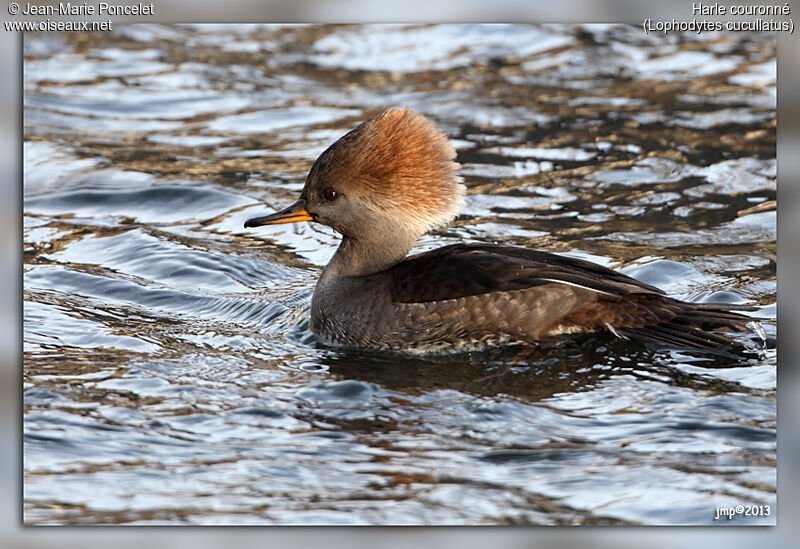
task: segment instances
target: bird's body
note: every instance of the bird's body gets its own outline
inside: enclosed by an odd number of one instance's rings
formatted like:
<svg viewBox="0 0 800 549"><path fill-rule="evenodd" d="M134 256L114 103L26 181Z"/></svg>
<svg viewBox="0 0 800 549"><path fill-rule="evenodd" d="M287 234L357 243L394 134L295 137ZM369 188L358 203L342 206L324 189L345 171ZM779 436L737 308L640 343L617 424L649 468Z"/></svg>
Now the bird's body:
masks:
<svg viewBox="0 0 800 549"><path fill-rule="evenodd" d="M741 331L748 318L732 312L724 305L686 303L669 297L658 289L620 273L587 261L523 248L485 244L456 244L409 257L391 268L374 274L340 277L324 270L312 297L311 326L315 334L327 343L372 348L435 350L465 349L512 342L541 342L563 334L603 331L609 331L619 336L682 347L713 347L726 341L720 336L704 330L711 328Z"/></svg>
<svg viewBox="0 0 800 549"><path fill-rule="evenodd" d="M311 330L325 343L366 348L419 350L463 349L514 342L538 343L563 334L605 331L618 335L676 347L707 348L726 344L726 338L709 330L746 331L750 318L735 312L727 305L687 303L668 297L661 290L613 270L583 260L522 248L489 244L456 244L406 258L416 239L428 229L451 220L461 207L465 189L456 173L455 154L444 136L436 131L426 119L410 112L390 109L345 135L321 155L314 165L298 202L279 213L248 220L246 226L313 220L329 225L343 235L342 243L320 276L311 301Z"/></svg>

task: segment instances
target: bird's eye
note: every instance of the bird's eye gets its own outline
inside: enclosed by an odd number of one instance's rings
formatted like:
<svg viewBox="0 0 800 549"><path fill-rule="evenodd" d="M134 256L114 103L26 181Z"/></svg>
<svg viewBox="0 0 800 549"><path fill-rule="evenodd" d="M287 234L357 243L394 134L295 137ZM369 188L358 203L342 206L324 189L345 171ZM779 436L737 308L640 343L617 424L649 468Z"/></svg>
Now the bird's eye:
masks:
<svg viewBox="0 0 800 549"><path fill-rule="evenodd" d="M324 190L323 193L324 198L329 201L333 201L339 197L339 193L333 187L329 187Z"/></svg>

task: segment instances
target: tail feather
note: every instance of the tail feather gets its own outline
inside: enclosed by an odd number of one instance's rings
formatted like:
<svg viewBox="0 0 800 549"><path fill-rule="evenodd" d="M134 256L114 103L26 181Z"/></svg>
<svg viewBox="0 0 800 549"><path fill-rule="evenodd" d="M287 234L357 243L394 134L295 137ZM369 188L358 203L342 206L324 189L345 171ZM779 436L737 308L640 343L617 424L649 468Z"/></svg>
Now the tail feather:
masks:
<svg viewBox="0 0 800 549"><path fill-rule="evenodd" d="M731 340L720 332L756 332L752 325L757 319L741 314L735 311L755 311L758 307L708 303L703 304L684 302L663 296L650 297L659 303L650 303L648 309L658 317L655 321L651 319L643 323L612 326L620 335L658 344L686 348L705 349L728 347L732 344Z"/></svg>
<svg viewBox="0 0 800 549"><path fill-rule="evenodd" d="M617 329L624 335L653 343L671 346L687 348L706 349L730 345L729 339L719 334L708 332L695 328L673 325L669 323L661 323L659 324L637 328Z"/></svg>
<svg viewBox="0 0 800 549"><path fill-rule="evenodd" d="M718 304L698 304L686 303L686 308L675 319L691 325L695 325L707 330L723 330L738 332L752 331L748 324L755 320L752 318L732 311L733 307L738 311L755 311L758 307L746 306L729 306Z"/></svg>

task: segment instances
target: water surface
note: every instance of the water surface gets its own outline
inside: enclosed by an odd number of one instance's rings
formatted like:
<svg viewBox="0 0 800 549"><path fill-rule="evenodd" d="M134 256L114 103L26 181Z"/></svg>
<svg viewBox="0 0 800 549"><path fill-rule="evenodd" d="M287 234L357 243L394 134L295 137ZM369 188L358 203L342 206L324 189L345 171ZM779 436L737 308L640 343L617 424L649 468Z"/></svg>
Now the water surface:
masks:
<svg viewBox="0 0 800 549"><path fill-rule="evenodd" d="M717 506L770 505L770 516L737 517L728 524L774 524L776 508L775 201L775 37L767 34L645 35L636 27L606 25L282 26L187 26L129 25L107 34L25 34L24 50L24 522L33 524L713 524ZM339 241L330 229L310 224L244 230L243 221L293 202L315 157L339 136L387 106L410 107L428 116L455 145L469 192L466 209L453 223L420 239L415 252L455 242L498 242L572 255L618 269L683 299L756 305L767 337L738 333L733 354L690 353L597 335L567 339L535 349L511 348L476 354L423 358L338 350L318 345L308 327L309 300L317 277Z"/></svg>

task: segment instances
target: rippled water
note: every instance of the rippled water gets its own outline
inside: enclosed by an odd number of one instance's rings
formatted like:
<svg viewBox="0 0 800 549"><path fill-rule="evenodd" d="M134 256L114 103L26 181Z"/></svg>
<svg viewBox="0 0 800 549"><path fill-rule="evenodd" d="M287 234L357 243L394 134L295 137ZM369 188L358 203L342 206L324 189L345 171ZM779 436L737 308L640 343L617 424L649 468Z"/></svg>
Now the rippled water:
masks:
<svg viewBox="0 0 800 549"><path fill-rule="evenodd" d="M710 524L720 506L770 505L770 516L738 517L727 524L774 524L776 508L775 203L775 37L767 34L708 34L666 38L624 26L132 26L107 34L26 34L24 46L24 519L27 524ZM426 115L453 140L469 190L467 210L449 226L421 239L417 251L461 241L502 242L586 258L627 273L687 300L757 304L768 339L742 333L732 354L689 353L596 336L577 337L536 349L508 348L481 354L420 358L333 350L316 343L308 327L309 300L316 278L338 242L326 227L309 224L244 230L242 221L293 201L314 158L336 138L387 106L410 107Z"/></svg>

